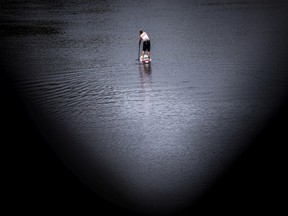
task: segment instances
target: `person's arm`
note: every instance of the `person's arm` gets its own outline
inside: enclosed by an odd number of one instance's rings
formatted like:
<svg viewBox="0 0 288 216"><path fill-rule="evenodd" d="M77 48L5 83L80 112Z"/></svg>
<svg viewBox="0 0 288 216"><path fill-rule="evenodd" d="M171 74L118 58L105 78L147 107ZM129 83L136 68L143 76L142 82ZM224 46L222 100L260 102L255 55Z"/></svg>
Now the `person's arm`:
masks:
<svg viewBox="0 0 288 216"><path fill-rule="evenodd" d="M139 46L140 48L142 38L140 36L139 39Z"/></svg>

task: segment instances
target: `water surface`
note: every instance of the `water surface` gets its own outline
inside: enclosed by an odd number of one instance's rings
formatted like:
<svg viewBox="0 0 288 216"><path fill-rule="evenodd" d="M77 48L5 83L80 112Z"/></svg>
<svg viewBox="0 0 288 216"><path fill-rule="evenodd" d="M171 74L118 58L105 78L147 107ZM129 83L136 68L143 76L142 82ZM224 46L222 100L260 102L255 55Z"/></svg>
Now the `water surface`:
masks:
<svg viewBox="0 0 288 216"><path fill-rule="evenodd" d="M55 150L86 183L97 190L102 187L114 194L121 194L115 199L128 200L137 209L147 209L149 213L171 211L188 205L200 195L205 192L220 174L241 154L255 134L260 131L282 102L287 91L288 77L282 66L287 49L283 44L287 4L282 2L252 1L248 4L243 1L153 1L148 4L142 1L92 1L86 0L79 3L60 1L55 2L37 1L4 4L3 13L1 49L5 50L5 58L10 60L2 63L11 69L9 73L37 121L51 141ZM146 31L151 39L152 52L152 63L147 65L137 62L138 46L138 32L141 28ZM99 175L103 176L103 180L99 180Z"/></svg>

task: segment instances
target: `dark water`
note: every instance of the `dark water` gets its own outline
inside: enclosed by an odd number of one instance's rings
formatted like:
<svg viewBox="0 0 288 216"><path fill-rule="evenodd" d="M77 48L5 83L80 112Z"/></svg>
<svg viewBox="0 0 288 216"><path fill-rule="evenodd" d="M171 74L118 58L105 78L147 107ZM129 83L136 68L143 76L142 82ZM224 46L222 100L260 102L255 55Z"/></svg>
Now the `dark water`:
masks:
<svg viewBox="0 0 288 216"><path fill-rule="evenodd" d="M283 1L132 1L86 1L75 3L64 1L22 1L15 3L3 2L3 21L1 25L3 59L8 58L1 64L6 67L14 84L25 100L27 106L59 155L88 185L108 198L136 210L159 214L180 210L198 199L244 150L284 101L288 86L288 75L284 65L287 58L287 46L284 39L287 35L287 4ZM151 37L152 63L145 66L137 61L138 47L138 32L141 28Z"/></svg>

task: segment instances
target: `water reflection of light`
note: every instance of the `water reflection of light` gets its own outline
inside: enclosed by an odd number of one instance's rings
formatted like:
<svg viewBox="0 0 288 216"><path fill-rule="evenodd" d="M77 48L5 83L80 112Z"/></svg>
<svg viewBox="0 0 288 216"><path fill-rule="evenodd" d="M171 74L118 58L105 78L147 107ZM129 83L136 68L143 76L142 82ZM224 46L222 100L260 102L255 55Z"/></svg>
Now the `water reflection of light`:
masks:
<svg viewBox="0 0 288 216"><path fill-rule="evenodd" d="M141 79L142 77L143 76L148 76L152 74L152 70L151 63L147 64L139 64L139 68Z"/></svg>
<svg viewBox="0 0 288 216"><path fill-rule="evenodd" d="M145 114L144 123L145 124L150 124L150 116L151 104L151 100L149 92L151 89L151 79L152 71L151 64L139 64L139 70L141 81L142 87L144 91L144 98L143 109Z"/></svg>

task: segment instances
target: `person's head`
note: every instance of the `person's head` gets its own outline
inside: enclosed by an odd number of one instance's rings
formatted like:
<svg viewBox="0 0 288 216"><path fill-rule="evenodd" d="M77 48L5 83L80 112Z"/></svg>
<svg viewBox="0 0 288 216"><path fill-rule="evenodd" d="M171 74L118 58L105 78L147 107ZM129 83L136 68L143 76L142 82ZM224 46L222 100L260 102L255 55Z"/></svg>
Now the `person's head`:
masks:
<svg viewBox="0 0 288 216"><path fill-rule="evenodd" d="M140 36L143 32L141 29L139 32L139 34Z"/></svg>

